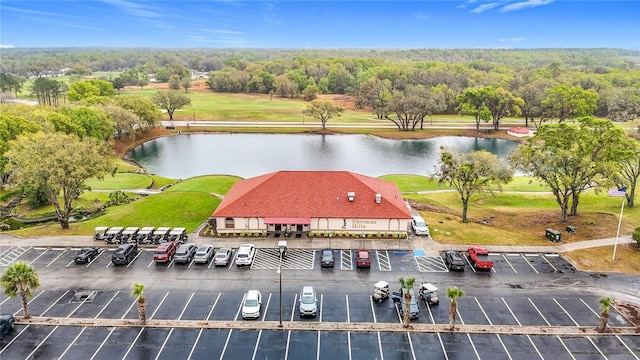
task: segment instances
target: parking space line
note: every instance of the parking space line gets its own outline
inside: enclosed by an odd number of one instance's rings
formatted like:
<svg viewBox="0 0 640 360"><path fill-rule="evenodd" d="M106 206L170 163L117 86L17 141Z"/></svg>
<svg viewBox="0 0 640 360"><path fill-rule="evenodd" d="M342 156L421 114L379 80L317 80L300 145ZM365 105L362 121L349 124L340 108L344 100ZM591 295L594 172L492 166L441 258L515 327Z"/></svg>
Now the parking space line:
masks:
<svg viewBox="0 0 640 360"><path fill-rule="evenodd" d="M36 257L36 258L29 262L29 265L31 265L36 261L42 256L46 253L47 253L48 249L45 249L41 254Z"/></svg>
<svg viewBox="0 0 640 360"><path fill-rule="evenodd" d="M125 353L122 358L123 360L127 358L128 355L137 341L144 330L146 328L142 327L137 334L136 337L135 337Z"/></svg>
<svg viewBox="0 0 640 360"><path fill-rule="evenodd" d="M410 346L412 357L413 360L416 360L415 350L414 349L412 341L411 334L408 332L406 333L408 341Z"/></svg>
<svg viewBox="0 0 640 360"><path fill-rule="evenodd" d="M467 336L474 351L475 355L476 355L478 360L482 360L481 359L473 341L470 334L468 333L467 332Z"/></svg>
<svg viewBox="0 0 640 360"><path fill-rule="evenodd" d="M130 345L126 352L123 356L122 359L126 359L128 355L135 345L142 333L146 328L142 327ZM149 318L149 319L153 319L155 315L160 308L170 292L166 292L164 296L154 311ZM139 251L138 255L141 253ZM129 262L132 263L133 261ZM166 338L165 341L166 343Z"/></svg>
<svg viewBox="0 0 640 360"><path fill-rule="evenodd" d="M61 300L70 290L67 290L53 303L39 316L45 316L43 315L47 312Z"/></svg>
<svg viewBox="0 0 640 360"><path fill-rule="evenodd" d="M120 292L121 291L116 291L116 292L112 297L102 308L94 318L98 318L104 311L108 306L116 297Z"/></svg>
<svg viewBox="0 0 640 360"><path fill-rule="evenodd" d="M549 265L553 268L555 273L557 273L559 272L557 268L549 261L548 261L547 257L548 257L553 255L558 256L557 254L546 254L541 256L547 263Z"/></svg>
<svg viewBox="0 0 640 360"><path fill-rule="evenodd" d="M556 337L560 342L564 348L571 357L573 360L577 360L576 359L573 355L570 350L566 345L562 339L558 334Z"/></svg>
<svg viewBox="0 0 640 360"><path fill-rule="evenodd" d="M506 256L503 254L502 256L506 262L512 269L517 275L517 272L510 262L508 261ZM511 256L511 254L506 254L509 255ZM516 254L515 254L516 256L518 255Z"/></svg>
<svg viewBox="0 0 640 360"><path fill-rule="evenodd" d="M76 261L74 260L76 259L72 259L69 263L68 262L66 266L65 264L65 268L67 268Z"/></svg>
<svg viewBox="0 0 640 360"><path fill-rule="evenodd" d="M521 255L526 262L536 273L536 274L540 274L539 273L535 267L527 260L527 257L535 257L540 256L537 254L521 254Z"/></svg>
<svg viewBox="0 0 640 360"><path fill-rule="evenodd" d="M487 320L489 324L490 325L492 326L493 325L491 321L481 305L478 300L475 296L473 297L481 311Z"/></svg>
<svg viewBox="0 0 640 360"><path fill-rule="evenodd" d="M59 325L57 326L55 326L47 335L25 358L26 359L30 359L36 352L46 341L59 327Z"/></svg>
<svg viewBox="0 0 640 360"><path fill-rule="evenodd" d="M255 360L255 358L259 345L262 332L262 330L261 329L258 333L258 335L254 349L252 357L252 360Z"/></svg>
<svg viewBox="0 0 640 360"><path fill-rule="evenodd" d="M222 351L219 359L222 360L226 351L231 336L233 332L233 329L230 329L227 337ZM244 302L244 296L243 299L240 304L236 313L234 320L235 321L237 320L242 308L242 306Z"/></svg>
<svg viewBox="0 0 640 360"><path fill-rule="evenodd" d="M502 340L500 334L496 334L496 335L504 350L506 354L507 355L509 360L513 360L506 346Z"/></svg>
<svg viewBox="0 0 640 360"><path fill-rule="evenodd" d="M187 360L190 360L197 345L204 329L202 327L199 331L197 336L191 349L187 358ZM205 318L205 320L209 320L210 317L221 295L219 292L209 312Z"/></svg>
<svg viewBox="0 0 640 360"><path fill-rule="evenodd" d="M463 256L465 260L474 273L478 272L476 271L475 266L473 266L469 259L468 255L465 255Z"/></svg>
<svg viewBox="0 0 640 360"><path fill-rule="evenodd" d="M373 315L373 319L374 323L377 323L377 321L375 313L373 301L372 297L369 297L371 310Z"/></svg>
<svg viewBox="0 0 640 360"><path fill-rule="evenodd" d="M426 306L429 313L430 321L431 319L432 324L435 324L435 322L431 309L431 307L427 302Z"/></svg>
<svg viewBox="0 0 640 360"><path fill-rule="evenodd" d="M379 347L380 359L383 360L384 360L384 356L382 346L380 335L380 333L378 330L377 335L378 343Z"/></svg>
<svg viewBox="0 0 640 360"><path fill-rule="evenodd" d="M352 353L351 344L351 340L350 333L352 332L347 332L348 338L348 348L349 360L352 360Z"/></svg>
<svg viewBox="0 0 640 360"><path fill-rule="evenodd" d="M341 250L341 270L353 270L353 266L352 255L351 250Z"/></svg>
<svg viewBox="0 0 640 360"><path fill-rule="evenodd" d="M104 346L109 339L112 334L116 329L116 327L113 327L109 332L103 341L97 349L89 360L93 360L98 353ZM124 319L129 312L137 302L137 299L135 299L121 317L120 319Z"/></svg>
<svg viewBox="0 0 640 360"><path fill-rule="evenodd" d="M297 300L297 292L294 296L294 298L292 308L292 312L290 321L293 322L295 311L296 305L295 307Z"/></svg>
<svg viewBox="0 0 640 360"><path fill-rule="evenodd" d="M378 262L378 267L379 271L391 271L391 264L389 259L389 255L387 250L383 250L385 251L376 251L376 254Z"/></svg>
<svg viewBox="0 0 640 360"><path fill-rule="evenodd" d="M519 325L521 326L522 325L518 319L508 305L503 297L501 297L502 302L504 303L510 313L514 318L518 324Z"/></svg>
<svg viewBox="0 0 640 360"><path fill-rule="evenodd" d="M290 329L288 332L286 345L285 350L285 354L284 359L286 360L288 359L288 355L290 343L291 331Z"/></svg>
<svg viewBox="0 0 640 360"><path fill-rule="evenodd" d="M46 267L48 267L52 264L66 252L66 250L63 250L61 253L50 262L48 263ZM54 248L54 249L51 250L59 250Z"/></svg>
<svg viewBox="0 0 640 360"><path fill-rule="evenodd" d="M599 318L599 314L590 307L592 306L589 306L581 297L580 300L594 315Z"/></svg>
<svg viewBox="0 0 640 360"><path fill-rule="evenodd" d="M40 292L35 296L28 301L27 305L29 305L37 298L47 290L43 290ZM16 311L13 315L16 316L22 311L22 307L20 307L20 309Z"/></svg>
<svg viewBox="0 0 640 360"><path fill-rule="evenodd" d="M96 259L100 257L106 250L104 249L100 249L97 256L86 265L87 269L94 261L95 263Z"/></svg>
<svg viewBox="0 0 640 360"><path fill-rule="evenodd" d="M7 343L5 347L0 350L0 355L16 341L20 336L23 333L31 326L29 325L28 325L18 333L11 341Z"/></svg>
<svg viewBox="0 0 640 360"><path fill-rule="evenodd" d="M527 336L528 340L529 340L533 347L536 352L540 358L544 360L544 358L530 336L528 334Z"/></svg>
<svg viewBox="0 0 640 360"><path fill-rule="evenodd" d="M445 360L449 360L444 344L441 337L440 333L437 333L438 338L445 358Z"/></svg>
<svg viewBox="0 0 640 360"><path fill-rule="evenodd" d="M148 265L147 268L150 268L152 265L153 263L154 265L155 261L153 258Z"/></svg>
<svg viewBox="0 0 640 360"><path fill-rule="evenodd" d="M587 337L587 338L589 341L600 354L604 359L607 359L607 355L606 357L605 355L595 343L592 338L593 337Z"/></svg>
<svg viewBox="0 0 640 360"><path fill-rule="evenodd" d="M347 322L350 322L350 318L349 305L349 301L348 294L345 295L346 303L346 308Z"/></svg>
<svg viewBox="0 0 640 360"><path fill-rule="evenodd" d="M637 356L635 354L629 347L622 339L619 335L615 335L616 339L618 339L629 352L636 360L640 360L640 358Z"/></svg>
<svg viewBox="0 0 640 360"><path fill-rule="evenodd" d="M322 312L323 306L323 294L321 294L320 297L320 301L319 318L319 322L322 322L322 318L323 310Z"/></svg>
<svg viewBox="0 0 640 360"><path fill-rule="evenodd" d="M83 327L81 330L74 338L65 349L63 353L59 356L59 359L64 359L64 357L66 354L75 343L77 340L84 332L87 328L88 327Z"/></svg>
<svg viewBox="0 0 640 360"><path fill-rule="evenodd" d="M263 312L261 321L264 321L265 317L266 319L266 314L268 310L270 302L272 295L272 293L269 293L269 294L265 308L264 312Z"/></svg>
<svg viewBox="0 0 640 360"><path fill-rule="evenodd" d="M66 317L66 318L70 318L81 306L85 304L87 300L91 298L91 296L94 292L95 291L91 291L90 295L84 298L81 303L72 310Z"/></svg>
<svg viewBox="0 0 640 360"><path fill-rule="evenodd" d="M579 325L566 309L554 298L553 299L553 300L567 315L576 326L580 326Z"/></svg>
<svg viewBox="0 0 640 360"><path fill-rule="evenodd" d="M138 251L138 252L132 261L129 262L126 267L129 268L142 253L144 251Z"/></svg>
<svg viewBox="0 0 640 360"><path fill-rule="evenodd" d="M169 294L171 292L166 292L166 293L150 317L151 320L160 308L165 300Z"/></svg>
<svg viewBox="0 0 640 360"><path fill-rule="evenodd" d="M533 302L531 299L532 298L527 298L530 303L538 313L543 319L548 326L552 326L551 325L547 320L542 313Z"/></svg>
<svg viewBox="0 0 640 360"><path fill-rule="evenodd" d="M16 246L14 247L12 246L0 256L0 266L7 266L14 262L16 260L23 254L28 251L32 247L24 248L20 246ZM7 262L5 258L9 258Z"/></svg>

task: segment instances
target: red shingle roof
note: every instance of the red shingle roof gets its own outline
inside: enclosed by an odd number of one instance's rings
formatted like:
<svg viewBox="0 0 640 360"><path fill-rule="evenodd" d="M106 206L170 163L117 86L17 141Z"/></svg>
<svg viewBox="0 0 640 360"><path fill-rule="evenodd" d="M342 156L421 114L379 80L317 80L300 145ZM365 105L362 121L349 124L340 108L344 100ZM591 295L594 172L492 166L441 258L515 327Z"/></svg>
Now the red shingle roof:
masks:
<svg viewBox="0 0 640 360"><path fill-rule="evenodd" d="M382 218L409 219L411 216L396 185L393 183L345 171L280 171L236 182L214 212L212 217L281 217L316 218L320 217L335 218ZM355 192L354 202L349 202L347 192ZM375 202L376 193L380 193L382 197L380 205Z"/></svg>

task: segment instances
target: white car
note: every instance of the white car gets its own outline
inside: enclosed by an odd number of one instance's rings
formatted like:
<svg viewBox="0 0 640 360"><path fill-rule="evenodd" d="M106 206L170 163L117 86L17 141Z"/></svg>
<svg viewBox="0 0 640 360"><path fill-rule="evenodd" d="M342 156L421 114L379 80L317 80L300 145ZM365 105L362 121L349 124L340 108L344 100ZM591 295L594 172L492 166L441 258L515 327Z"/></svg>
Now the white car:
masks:
<svg viewBox="0 0 640 360"><path fill-rule="evenodd" d="M317 312L317 299L315 291L312 286L304 286L301 291L300 295L299 304L299 311L301 317L308 316L315 317Z"/></svg>
<svg viewBox="0 0 640 360"><path fill-rule="evenodd" d="M425 221L421 216L417 215L415 215L412 219L411 225L412 229L416 235L420 235L429 236L429 230L428 226Z"/></svg>
<svg viewBox="0 0 640 360"><path fill-rule="evenodd" d="M241 244L237 252L235 262L239 266L251 265L256 251L255 245L251 244Z"/></svg>
<svg viewBox="0 0 640 360"><path fill-rule="evenodd" d="M245 295L243 299L242 311L242 315L243 319L256 319L260 317L261 309L261 299L262 299L260 291L256 290L249 290Z"/></svg>

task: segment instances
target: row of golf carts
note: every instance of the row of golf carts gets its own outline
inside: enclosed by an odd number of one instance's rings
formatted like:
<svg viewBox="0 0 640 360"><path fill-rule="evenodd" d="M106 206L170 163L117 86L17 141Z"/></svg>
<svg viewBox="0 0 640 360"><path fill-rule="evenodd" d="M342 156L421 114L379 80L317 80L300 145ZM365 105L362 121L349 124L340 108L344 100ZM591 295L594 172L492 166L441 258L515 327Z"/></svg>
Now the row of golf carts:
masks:
<svg viewBox="0 0 640 360"><path fill-rule="evenodd" d="M186 228L180 227L173 228L167 227L158 227L157 229L153 227L110 227L101 226L94 229L94 240L103 241L108 244L138 243L141 244L157 244L168 241L175 241L183 244L188 238Z"/></svg>

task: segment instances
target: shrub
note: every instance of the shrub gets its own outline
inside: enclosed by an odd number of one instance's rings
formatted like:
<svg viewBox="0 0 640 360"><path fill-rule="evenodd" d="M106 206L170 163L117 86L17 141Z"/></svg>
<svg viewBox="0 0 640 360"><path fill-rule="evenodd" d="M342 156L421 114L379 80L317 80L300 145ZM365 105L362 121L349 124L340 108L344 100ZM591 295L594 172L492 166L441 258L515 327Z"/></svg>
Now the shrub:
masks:
<svg viewBox="0 0 640 360"><path fill-rule="evenodd" d="M637 244L640 249L640 227L636 227L634 230L634 232L632 234L632 238Z"/></svg>

